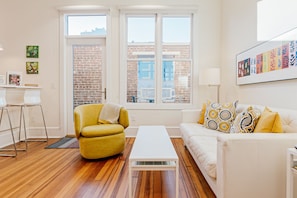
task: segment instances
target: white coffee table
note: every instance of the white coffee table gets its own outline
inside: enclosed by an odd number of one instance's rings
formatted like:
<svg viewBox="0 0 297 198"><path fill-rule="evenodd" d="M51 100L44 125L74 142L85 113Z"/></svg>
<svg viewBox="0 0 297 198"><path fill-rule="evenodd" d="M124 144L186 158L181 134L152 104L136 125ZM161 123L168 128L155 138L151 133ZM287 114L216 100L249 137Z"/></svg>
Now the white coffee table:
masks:
<svg viewBox="0 0 297 198"><path fill-rule="evenodd" d="M176 191L176 197L178 197L179 167L179 160L165 127L163 126L140 126L138 130L136 138L134 142L132 150L129 157L129 198L133 197L132 186L132 171L148 171L161 170L159 171L168 170L175 170L176 181L175 185Z"/></svg>

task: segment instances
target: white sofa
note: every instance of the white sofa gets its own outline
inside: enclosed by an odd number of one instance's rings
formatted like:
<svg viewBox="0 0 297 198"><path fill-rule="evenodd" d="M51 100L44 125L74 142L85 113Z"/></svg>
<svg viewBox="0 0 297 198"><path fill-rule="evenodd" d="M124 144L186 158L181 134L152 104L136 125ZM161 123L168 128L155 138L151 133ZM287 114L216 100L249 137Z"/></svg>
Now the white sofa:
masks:
<svg viewBox="0 0 297 198"><path fill-rule="evenodd" d="M282 109L269 107L273 111L278 112L281 118L284 133L224 133L217 131L208 129L197 123L200 115L200 110L182 110L182 122L180 125L180 131L186 147L189 151L210 186L218 198L286 198L286 158L287 148L293 147L297 142L297 110ZM239 104L237 108L238 112L251 105L243 105ZM263 111L264 106L255 106Z"/></svg>

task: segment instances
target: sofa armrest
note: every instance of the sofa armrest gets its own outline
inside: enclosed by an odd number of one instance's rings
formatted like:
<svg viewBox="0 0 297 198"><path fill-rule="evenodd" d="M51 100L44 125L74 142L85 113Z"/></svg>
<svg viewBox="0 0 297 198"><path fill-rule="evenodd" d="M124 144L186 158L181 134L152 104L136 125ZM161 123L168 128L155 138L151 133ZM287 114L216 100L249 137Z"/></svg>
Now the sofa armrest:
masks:
<svg viewBox="0 0 297 198"><path fill-rule="evenodd" d="M182 123L197 123L198 119L199 121L201 109L185 109L181 111L182 113Z"/></svg>
<svg viewBox="0 0 297 198"><path fill-rule="evenodd" d="M234 198L239 197L243 198L248 197L267 197L274 198L285 197L286 193L286 158L287 148L293 147L297 142L297 134L251 133L253 134L223 134L218 136L217 155L217 177L218 197L223 198Z"/></svg>

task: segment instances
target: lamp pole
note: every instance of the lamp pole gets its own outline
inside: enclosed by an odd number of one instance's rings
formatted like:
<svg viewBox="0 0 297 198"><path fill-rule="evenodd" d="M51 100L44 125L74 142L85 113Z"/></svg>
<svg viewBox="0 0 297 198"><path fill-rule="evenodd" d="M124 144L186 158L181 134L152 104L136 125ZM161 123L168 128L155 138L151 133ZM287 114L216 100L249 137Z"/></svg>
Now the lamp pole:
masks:
<svg viewBox="0 0 297 198"><path fill-rule="evenodd" d="M220 85L217 85L217 102L220 103L219 99L220 93Z"/></svg>
<svg viewBox="0 0 297 198"><path fill-rule="evenodd" d="M216 87L217 91L216 89L217 94L216 92L216 96L217 100L216 98L217 103L221 102L219 101L219 97L220 91L219 92L220 86L221 85L209 85L209 87L213 87L212 86Z"/></svg>
<svg viewBox="0 0 297 198"><path fill-rule="evenodd" d="M220 68L207 68L207 69L203 71L199 77L199 84L204 85L212 86L216 86L217 90L217 101L219 104L219 99L220 91L219 93L220 85Z"/></svg>

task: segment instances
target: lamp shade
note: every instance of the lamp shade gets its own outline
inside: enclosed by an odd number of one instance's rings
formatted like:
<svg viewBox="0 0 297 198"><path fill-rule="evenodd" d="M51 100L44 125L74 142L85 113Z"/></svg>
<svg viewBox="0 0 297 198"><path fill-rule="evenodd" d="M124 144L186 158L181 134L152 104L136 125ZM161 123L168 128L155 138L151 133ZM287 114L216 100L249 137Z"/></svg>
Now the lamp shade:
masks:
<svg viewBox="0 0 297 198"><path fill-rule="evenodd" d="M220 68L209 68L205 70L200 73L199 80L199 84L202 85L220 85Z"/></svg>
<svg viewBox="0 0 297 198"><path fill-rule="evenodd" d="M0 51L4 50L4 49L1 43L0 44Z"/></svg>

